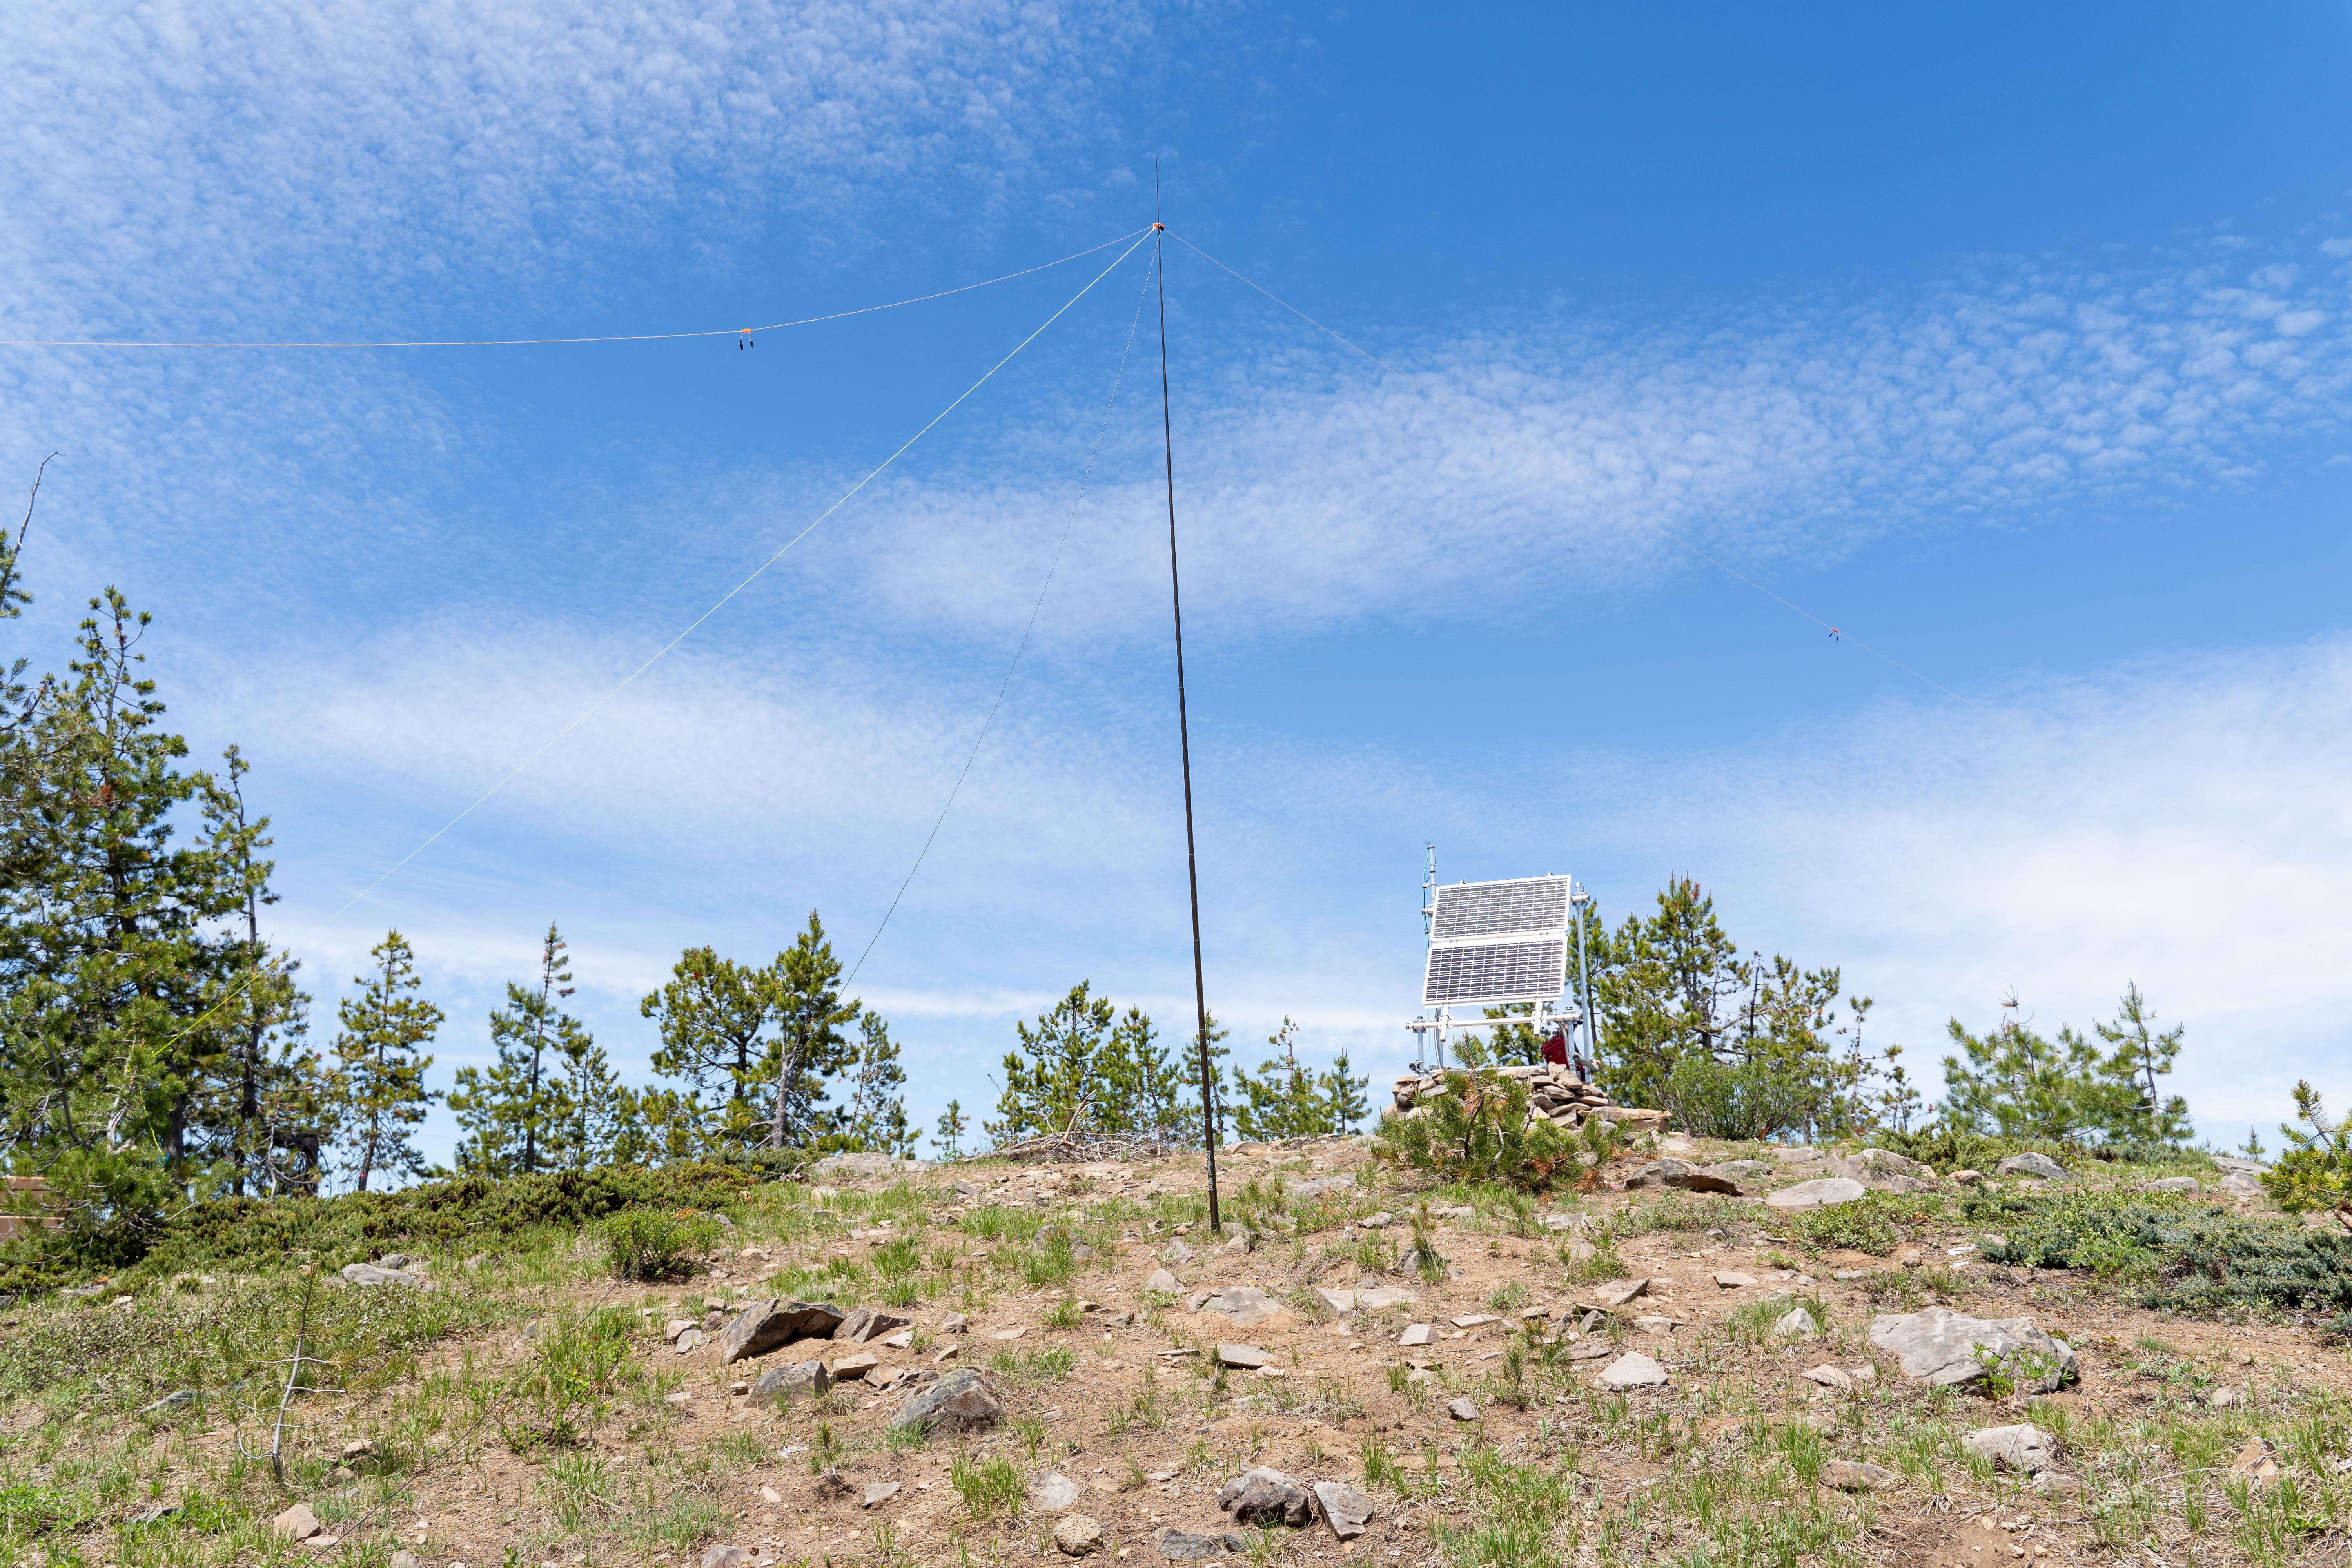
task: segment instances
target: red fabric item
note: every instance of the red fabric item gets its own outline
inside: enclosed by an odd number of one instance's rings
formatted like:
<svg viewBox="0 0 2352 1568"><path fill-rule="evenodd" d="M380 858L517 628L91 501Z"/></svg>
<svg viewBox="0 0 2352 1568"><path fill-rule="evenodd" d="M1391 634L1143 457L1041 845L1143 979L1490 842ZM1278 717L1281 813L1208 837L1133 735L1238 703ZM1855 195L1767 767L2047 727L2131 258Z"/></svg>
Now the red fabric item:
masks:
<svg viewBox="0 0 2352 1568"><path fill-rule="evenodd" d="M1564 1067L1569 1065L1569 1055L1564 1034L1556 1034L1546 1037L1542 1047L1542 1056L1547 1062Z"/></svg>

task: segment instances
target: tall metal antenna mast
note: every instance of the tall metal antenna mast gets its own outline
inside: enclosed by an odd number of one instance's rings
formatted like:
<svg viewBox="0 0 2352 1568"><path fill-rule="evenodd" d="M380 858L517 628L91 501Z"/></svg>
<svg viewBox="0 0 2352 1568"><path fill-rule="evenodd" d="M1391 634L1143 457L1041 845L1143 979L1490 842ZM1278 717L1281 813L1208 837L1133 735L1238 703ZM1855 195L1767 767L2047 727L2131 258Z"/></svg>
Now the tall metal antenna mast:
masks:
<svg viewBox="0 0 2352 1568"><path fill-rule="evenodd" d="M1212 1066L1202 948L1193 813L1189 764L1189 728L1185 695L1172 468L1172 419L1171 414L1165 313L1164 223L1160 221L1159 165L1154 160L1155 223L1154 243L1158 285L1163 412L1163 446L1169 522L1171 591L1187 848L1187 858L1198 1021L1198 1045L1208 1184L1209 1221L1213 1233L1222 1231L1215 1158L1219 1133L1214 1105L1214 1079Z"/></svg>

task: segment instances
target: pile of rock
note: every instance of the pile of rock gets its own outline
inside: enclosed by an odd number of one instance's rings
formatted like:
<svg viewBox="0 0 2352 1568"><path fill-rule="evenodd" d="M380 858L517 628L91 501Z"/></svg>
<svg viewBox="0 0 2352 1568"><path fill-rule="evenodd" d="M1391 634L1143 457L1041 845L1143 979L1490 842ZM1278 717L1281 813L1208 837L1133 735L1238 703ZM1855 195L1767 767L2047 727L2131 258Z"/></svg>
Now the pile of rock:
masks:
<svg viewBox="0 0 2352 1568"><path fill-rule="evenodd" d="M1531 1118L1539 1116L1570 1131L1591 1118L1632 1124L1628 1131L1652 1131L1663 1128L1667 1116L1664 1111L1616 1107L1597 1085L1579 1080L1570 1069L1553 1064L1479 1068L1470 1076L1522 1081L1528 1088ZM1409 1118L1430 1114L1430 1108L1419 1102L1444 1085L1443 1074L1423 1075L1405 1074L1394 1080L1394 1115Z"/></svg>

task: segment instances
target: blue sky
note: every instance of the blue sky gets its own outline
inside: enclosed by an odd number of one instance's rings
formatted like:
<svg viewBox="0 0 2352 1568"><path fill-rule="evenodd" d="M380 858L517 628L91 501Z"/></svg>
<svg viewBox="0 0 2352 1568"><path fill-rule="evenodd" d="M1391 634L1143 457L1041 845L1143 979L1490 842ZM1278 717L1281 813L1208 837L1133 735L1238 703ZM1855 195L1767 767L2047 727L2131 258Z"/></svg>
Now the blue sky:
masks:
<svg viewBox="0 0 2352 1568"><path fill-rule="evenodd" d="M1678 871L1700 877L1743 944L1842 966L1916 1062L2013 988L2042 1025L2103 1016L2130 980L2189 1031L2182 1083L2209 1136L2278 1121L2298 1075L2344 1096L2352 638L2344 624L2352 463L2352 155L2339 132L2348 26L2335 8L1299 8L1058 5L400 7L288 4L10 10L0 176L0 338L177 341L506 338L726 330L924 295L1064 257L1147 224L1158 157L1171 229L1398 368L1390 376L1178 245L1169 305L1210 998L1247 1053L1286 1014L1383 1079L1409 1055L1423 841L1450 879L1572 870L1619 916ZM81 598L111 581L158 615L149 647L176 719L201 752L240 742L279 836L278 936L303 956L322 1015L387 924L408 932L447 1012L440 1071L487 1052L484 1014L559 921L598 1037L638 1078L652 1042L634 1004L688 943L764 958L816 907L845 948L864 947L961 766L1067 530L1036 632L962 795L857 985L908 1044L914 1113L983 1103L1013 1026L1082 976L1181 1026L1190 988L1146 251L1129 257L913 448L589 719L569 725L1073 298L1118 249L946 300L760 337L486 350L0 349L0 473L52 465L28 561L41 602L10 634L54 658ZM335 912L559 731L524 772L339 918ZM1845 641L1666 539L1669 533L1850 634Z"/></svg>

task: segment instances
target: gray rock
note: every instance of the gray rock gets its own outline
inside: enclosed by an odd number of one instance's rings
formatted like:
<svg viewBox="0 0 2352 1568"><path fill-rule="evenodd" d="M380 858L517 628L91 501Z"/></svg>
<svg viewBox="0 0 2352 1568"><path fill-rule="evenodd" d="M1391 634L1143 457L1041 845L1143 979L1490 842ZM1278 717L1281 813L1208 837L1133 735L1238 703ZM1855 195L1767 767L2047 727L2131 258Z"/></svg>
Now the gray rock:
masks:
<svg viewBox="0 0 2352 1568"><path fill-rule="evenodd" d="M1241 1370L1255 1370L1270 1364L1265 1352L1257 1346L1234 1343L1223 1343L1216 1347L1215 1359L1223 1366Z"/></svg>
<svg viewBox="0 0 2352 1568"><path fill-rule="evenodd" d="M1389 1286L1360 1287L1354 1293L1355 1305L1359 1310L1376 1310L1400 1306L1416 1305L1419 1300L1417 1294L1410 1289Z"/></svg>
<svg viewBox="0 0 2352 1568"><path fill-rule="evenodd" d="M1344 1482L1319 1481L1313 1484L1312 1489L1325 1520L1336 1536L1343 1541L1357 1538L1366 1533L1376 1506L1370 1498Z"/></svg>
<svg viewBox="0 0 2352 1568"><path fill-rule="evenodd" d="M1609 1390L1621 1391L1640 1387L1662 1385L1668 1381L1667 1372L1654 1359L1640 1352L1627 1352L1615 1360L1595 1378L1595 1386Z"/></svg>
<svg viewBox="0 0 2352 1568"><path fill-rule="evenodd" d="M1979 1430L1963 1436L1962 1447L1969 1452L1990 1460L1998 1467L2032 1475L2049 1468L2056 1459L2056 1440L2053 1435L2028 1423Z"/></svg>
<svg viewBox="0 0 2352 1568"><path fill-rule="evenodd" d="M1809 1369L1801 1374L1807 1380L1833 1390L1845 1391L1853 1388L1853 1378L1843 1369L1826 1363Z"/></svg>
<svg viewBox="0 0 2352 1568"><path fill-rule="evenodd" d="M1254 1287L1234 1286L1213 1292L1199 1309L1224 1316L1239 1328L1254 1328L1280 1314L1285 1309Z"/></svg>
<svg viewBox="0 0 2352 1568"><path fill-rule="evenodd" d="M1895 1472L1874 1464L1842 1459L1830 1459L1824 1463L1821 1474L1822 1482L1834 1489L1850 1491L1877 1490L1887 1489L1898 1484L1899 1479Z"/></svg>
<svg viewBox="0 0 2352 1568"><path fill-rule="evenodd" d="M1780 1173L1772 1163L1755 1159L1741 1159L1714 1163L1703 1168L1704 1173L1745 1186L1768 1181Z"/></svg>
<svg viewBox="0 0 2352 1568"><path fill-rule="evenodd" d="M436 1284L423 1276L402 1269L389 1268L369 1264L354 1263L341 1269L341 1277L347 1283L358 1287L403 1286L429 1291L438 1288Z"/></svg>
<svg viewBox="0 0 2352 1568"><path fill-rule="evenodd" d="M2154 1179L2141 1184L2139 1191L2150 1193L2179 1192L2196 1192L2200 1190L2200 1184L2196 1177L2186 1175Z"/></svg>
<svg viewBox="0 0 2352 1568"><path fill-rule="evenodd" d="M1764 1202L1769 1206L1782 1210L1801 1211L1853 1202L1864 1197L1866 1190L1861 1183L1850 1177L1832 1176L1807 1181L1768 1195Z"/></svg>
<svg viewBox="0 0 2352 1568"><path fill-rule="evenodd" d="M700 1562L700 1568L746 1568L751 1561L751 1554L743 1547L721 1544L707 1549Z"/></svg>
<svg viewBox="0 0 2352 1568"><path fill-rule="evenodd" d="M296 1502L274 1517L271 1521L271 1531L280 1537L298 1542L305 1541L322 1532L323 1527L307 1503Z"/></svg>
<svg viewBox="0 0 2352 1568"><path fill-rule="evenodd" d="M934 1384L909 1397L891 1422L894 1427L920 1427L926 1433L985 1431L998 1426L1004 1418L1004 1407L976 1369L966 1368L950 1372Z"/></svg>
<svg viewBox="0 0 2352 1568"><path fill-rule="evenodd" d="M1104 1528L1098 1521L1084 1514L1070 1514L1057 1522L1053 1533L1055 1546L1066 1556L1086 1556L1099 1549L1104 1541Z"/></svg>
<svg viewBox="0 0 2352 1568"><path fill-rule="evenodd" d="M1299 1528L1312 1522L1315 1515L1315 1498L1307 1484L1293 1476L1265 1467L1255 1467L1227 1483L1218 1493L1218 1506L1233 1514L1237 1523L1265 1527L1278 1524Z"/></svg>
<svg viewBox="0 0 2352 1568"><path fill-rule="evenodd" d="M1994 1173L1999 1176L2020 1175L2044 1181L2063 1181L2068 1176L2065 1169L2048 1156L2036 1152L2028 1152L2005 1157L1996 1165Z"/></svg>
<svg viewBox="0 0 2352 1568"><path fill-rule="evenodd" d="M1181 1282L1164 1268L1154 1271L1145 1281L1144 1289L1148 1292L1157 1292L1171 1295L1181 1294L1182 1288Z"/></svg>
<svg viewBox="0 0 2352 1568"><path fill-rule="evenodd" d="M1083 1488L1072 1479L1057 1472L1046 1471L1034 1477L1028 1484L1028 1497L1032 1505L1046 1512L1065 1512L1076 1506L1083 1498Z"/></svg>
<svg viewBox="0 0 2352 1568"><path fill-rule="evenodd" d="M1475 1401L1465 1396L1454 1398L1447 1404L1447 1412L1452 1419L1465 1422L1479 1420L1481 1414L1479 1407Z"/></svg>
<svg viewBox="0 0 2352 1568"><path fill-rule="evenodd" d="M871 1483L865 1487L862 1499L862 1507L868 1511L883 1505L898 1495L901 1489L901 1483L894 1481Z"/></svg>
<svg viewBox="0 0 2352 1568"><path fill-rule="evenodd" d="M421 1561L412 1552L404 1549L394 1551L387 1561L387 1568L424 1568Z"/></svg>
<svg viewBox="0 0 2352 1568"><path fill-rule="evenodd" d="M1179 1268L1193 1260L1196 1255L1181 1238L1172 1239L1159 1256L1162 1263Z"/></svg>
<svg viewBox="0 0 2352 1568"><path fill-rule="evenodd" d="M752 1405L786 1404L798 1396L818 1397L831 1389L833 1380L824 1363L814 1359L799 1363L778 1365L765 1370L750 1394Z"/></svg>
<svg viewBox="0 0 2352 1568"><path fill-rule="evenodd" d="M1890 1151L1870 1148L1832 1163L1831 1168L1834 1174L1863 1182L1867 1185L1886 1185L1932 1175L1928 1168Z"/></svg>
<svg viewBox="0 0 2352 1568"><path fill-rule="evenodd" d="M1808 1340L1820 1336L1821 1327L1811 1310L1797 1306L1772 1323L1770 1333L1774 1338L1790 1340Z"/></svg>
<svg viewBox="0 0 2352 1568"><path fill-rule="evenodd" d="M751 1305L727 1324L722 1340L722 1360L725 1363L762 1356L794 1341L808 1338L831 1338L846 1315L836 1304L770 1300Z"/></svg>
<svg viewBox="0 0 2352 1568"><path fill-rule="evenodd" d="M828 1156L814 1163L809 1169L812 1178L838 1180L910 1175L936 1169L935 1162L908 1159L898 1159L878 1152L844 1152Z"/></svg>
<svg viewBox="0 0 2352 1568"><path fill-rule="evenodd" d="M1606 1308L1618 1308L1647 1292L1649 1282L1646 1278L1628 1278L1607 1282L1596 1287L1592 1292L1592 1300Z"/></svg>
<svg viewBox="0 0 2352 1568"><path fill-rule="evenodd" d="M2260 1178L2250 1173L2234 1172L2222 1177L2218 1185L2223 1191L2235 1196L2252 1197L2262 1196L2265 1191Z"/></svg>
<svg viewBox="0 0 2352 1568"><path fill-rule="evenodd" d="M871 1307L860 1307L842 1319L831 1337L840 1342L863 1343L877 1339L897 1330L908 1327L910 1320Z"/></svg>
<svg viewBox="0 0 2352 1568"><path fill-rule="evenodd" d="M686 1355L699 1348L708 1339L702 1329L689 1326L671 1342L676 1354Z"/></svg>
<svg viewBox="0 0 2352 1568"><path fill-rule="evenodd" d="M970 1321L968 1315L961 1311L949 1313L941 1320L940 1330L943 1333L959 1334L969 1332Z"/></svg>
<svg viewBox="0 0 2352 1568"><path fill-rule="evenodd" d="M1160 1533L1157 1542L1161 1557L1171 1560L1207 1560L1221 1557L1244 1555L1248 1550L1248 1538L1239 1530L1208 1534L1168 1528Z"/></svg>
<svg viewBox="0 0 2352 1568"><path fill-rule="evenodd" d="M1655 1161L1643 1167L1625 1182L1627 1188L1645 1187L1669 1187L1682 1190L1739 1195L1740 1190L1736 1181L1711 1173L1680 1159L1668 1157Z"/></svg>
<svg viewBox="0 0 2352 1568"><path fill-rule="evenodd" d="M382 1256L376 1261L377 1266L388 1269L405 1269L412 1260L409 1255L395 1252Z"/></svg>
<svg viewBox="0 0 2352 1568"><path fill-rule="evenodd" d="M1289 1189L1291 1194L1297 1197L1311 1197L1332 1192L1352 1188L1356 1184L1356 1177L1350 1173L1341 1173L1330 1176L1300 1183Z"/></svg>
<svg viewBox="0 0 2352 1568"><path fill-rule="evenodd" d="M2226 1174L2261 1175L2271 1168L2257 1161L2231 1156L2211 1156L2211 1163L2215 1169Z"/></svg>
<svg viewBox="0 0 2352 1568"><path fill-rule="evenodd" d="M1935 1306L1916 1313L1874 1317L1867 1334L1873 1347L1899 1357L1905 1375L1938 1386L1966 1384L1983 1378L1990 1364L1997 1364L2021 1391L2052 1393L2077 1375L2075 1352L2023 1318L1993 1321L1980 1320Z"/></svg>

